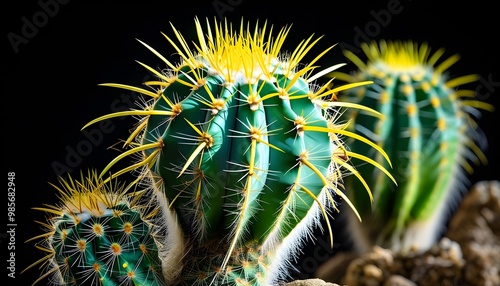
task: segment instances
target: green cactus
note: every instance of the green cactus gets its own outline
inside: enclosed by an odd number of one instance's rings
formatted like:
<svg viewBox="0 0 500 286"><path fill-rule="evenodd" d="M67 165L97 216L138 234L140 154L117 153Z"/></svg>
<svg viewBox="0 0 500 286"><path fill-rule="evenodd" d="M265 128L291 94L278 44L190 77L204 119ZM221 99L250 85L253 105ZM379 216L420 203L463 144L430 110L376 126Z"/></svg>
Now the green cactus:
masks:
<svg viewBox="0 0 500 286"><path fill-rule="evenodd" d="M487 163L482 151L484 143L473 117L478 115L478 109L492 110L492 106L474 99L474 91L457 87L476 81L478 75L469 75L452 78L446 70L460 59L456 54L439 63L445 49L440 49L431 55L431 50L426 43L420 44L410 41L382 41L360 46L367 57L366 63L352 52L345 50L345 56L359 68L351 74L336 72L331 75L346 82L373 80L373 85L351 89L339 94L339 99L368 106L382 113L384 117L376 119L352 108L342 115L353 121L348 130L370 139L388 153L393 163L393 174L398 184L393 184L376 169L367 164L359 165L357 169L372 188L375 203L371 207L366 196L358 191L362 187L358 182L347 179L346 193L350 195L355 206L362 211L363 224L351 220L349 230L359 249L368 250L375 244L406 254L412 251L424 251L434 244L445 228L447 218L465 189L466 175L463 171L472 172L472 164ZM364 154L372 152L357 142L347 141L352 151ZM370 156L385 167L387 165L378 153Z"/></svg>
<svg viewBox="0 0 500 286"><path fill-rule="evenodd" d="M130 155L142 154L141 159L129 167L116 172L113 177L137 169L160 177L168 208L175 210L192 249L180 279L192 283L210 283L234 285L269 285L285 279L292 258L323 214L328 223L328 213L337 207L336 195L350 206L350 201L342 192L342 178L348 172L355 174L363 184L363 179L349 163L350 156L372 163L390 176L386 169L362 155L349 152L340 139L351 136L373 148L388 160L383 150L363 137L357 136L345 130L345 125L337 123L339 110L346 107L364 110L376 116L379 114L360 105L335 101L335 94L342 90L371 83L366 81L328 89L331 82L322 86L314 84L317 78L343 65L334 65L312 76L315 64L332 46L299 70L299 64L319 39L310 38L301 42L292 54L282 54L280 50L289 31L285 26L274 39L266 33L266 25L253 31L242 22L239 33L229 24L216 23L213 31L207 21L207 31L203 30L199 21L195 19L198 41L192 52L183 36L174 28L178 43L164 35L182 59L179 64L171 63L150 46L143 44L167 64L169 70L161 72L141 63L149 71L158 77L159 81L146 82L147 89L112 83L103 85L136 91L150 98L145 108L106 115L92 121L84 127L104 119L125 115L142 116L138 126L127 141L132 147L114 160L103 170L103 175L118 161ZM369 186L364 184L369 194Z"/></svg>
<svg viewBox="0 0 500 286"><path fill-rule="evenodd" d="M52 215L47 222L41 224L46 227L47 232L32 239L43 239L37 247L48 253L45 257L32 265L28 269L41 263L48 267L46 272L33 284L50 275L50 282L56 285L104 285L108 286L129 285L165 285L163 278L156 240L153 234L154 227L141 214L133 202L129 200L125 194L127 189L122 185L104 184L104 180L99 178L97 172L93 171L86 176L82 175L81 180L75 180L70 176L66 179L60 177L60 186L53 185L59 192L61 200L60 204L34 208Z"/></svg>
<svg viewBox="0 0 500 286"><path fill-rule="evenodd" d="M389 161L387 154L369 140L346 130L346 123L338 122L339 114L346 108L356 108L376 116L381 114L362 105L336 101L336 94L343 90L372 83L366 81L331 87L332 79L320 85L318 79L342 66L334 65L314 74L317 61L334 46L329 47L305 65L301 63L320 38L303 40L291 54L280 51L291 27L283 27L275 37L264 25L253 30L242 20L240 28L233 30L232 24L214 21L214 30L207 19L207 30L195 19L198 42L190 48L185 38L172 25L177 41L164 35L180 58L179 64L172 63L147 44L140 42L167 65L167 70L157 70L145 64L139 63L159 80L144 82L144 88L110 82L102 85L138 92L144 96L139 109L108 114L93 120L82 128L103 120L123 116L141 117L125 144L126 150L106 166L100 176L109 173L116 163L126 158L136 159L130 166L112 173L104 183L130 171L138 175L137 181L152 191L154 210L145 215L155 217L155 223L165 237L160 238L162 250L158 252L164 279L170 285L275 285L288 279L293 260L307 239L311 238L313 227L319 226L323 216L331 238L333 234L328 217L341 201L352 207L351 201L343 193L343 177L349 174L356 176L371 197L370 188L349 161L351 157L373 164L391 178L387 169L364 155L351 152L343 143L345 137L351 137L369 146ZM359 217L357 210L353 207L352 212Z"/></svg>

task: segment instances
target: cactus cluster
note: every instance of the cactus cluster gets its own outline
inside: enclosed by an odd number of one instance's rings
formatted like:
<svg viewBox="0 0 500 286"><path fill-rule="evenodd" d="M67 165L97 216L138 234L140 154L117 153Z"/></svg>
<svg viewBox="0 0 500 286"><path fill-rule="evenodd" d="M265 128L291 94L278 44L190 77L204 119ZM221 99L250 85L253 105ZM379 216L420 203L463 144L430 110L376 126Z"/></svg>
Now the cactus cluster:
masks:
<svg viewBox="0 0 500 286"><path fill-rule="evenodd" d="M431 247L443 233L447 219L466 189L467 172L473 172L473 164L487 164L483 152L486 142L475 121L480 115L480 109L492 111L492 106L474 98L474 91L460 88L479 79L477 74L453 77L448 69L459 60L459 55L455 54L441 61L444 49L432 52L428 44L411 41L381 41L361 44L367 62L347 49L343 54L359 68L351 73L335 72L334 77L345 82L374 81L372 85L353 88L338 95L341 101L354 102L377 110L384 116L376 119L352 108L342 115L353 121L348 130L370 139L387 152L393 163L392 173L397 181L394 185L377 169L365 164L353 163L372 188L375 203L370 207L368 198L358 190L362 187L358 182L347 179L346 189L356 208L362 211L363 224L351 219L349 232L359 250L369 250L374 245L379 245L403 254L425 251ZM347 141L348 145L354 153L368 154L372 152L357 142ZM387 166L378 153L371 156L380 164Z"/></svg>
<svg viewBox="0 0 500 286"><path fill-rule="evenodd" d="M323 218L330 237L334 234L329 223L331 213L338 210L338 203L347 204L355 216L359 217L357 210L343 191L343 177L351 175L360 182L371 201L371 189L350 161L353 157L370 164L392 178L386 167L361 153L352 152L344 143L346 138L351 138L383 157L389 167L389 158L382 148L364 137L347 130L348 122L338 121L345 109L362 110L374 117L380 116L379 112L355 103L338 101L336 95L343 90L370 84L369 79L340 86L332 85L333 78L319 84L319 79L343 65L337 64L317 72L317 61L334 46L325 49L307 63L302 63L321 37L304 39L290 54L281 50L291 27L283 27L275 36L267 25L251 27L242 20L241 27L234 29L231 23L206 22L206 30L196 18L197 41L191 45L173 25L175 39L163 34L179 57L179 62L170 62L151 46L139 41L165 63L167 69L159 70L138 62L157 79L145 82L143 87L108 82L102 85L137 92L143 96L137 108L104 115L89 122L83 128L100 121L125 116L139 117L138 123L125 141L123 152L102 169L99 177L105 183L129 173L137 174L137 180L131 184L140 188L141 215L134 216L127 211L127 218L134 218L134 226L141 229L140 237L146 239L149 227L139 219L147 217L156 230L152 240L158 243L156 260L140 260L139 236L135 245L123 245L121 249L135 251L115 265L102 265L102 281L119 281L128 270L124 265L151 266L149 272L140 276L157 279L157 269L161 269L162 277L152 284L164 282L168 285L276 285L289 279L294 259L305 242L312 237L314 227L321 227ZM110 257L103 249L115 239L95 240L87 258L97 259ZM102 218L85 215L92 222L107 223L117 234L120 230L122 217L114 217L111 210ZM89 224L73 225L75 239L92 232ZM91 280L84 280L84 271L91 262L72 264L81 268L78 284L93 285ZM54 247L56 263L63 263L64 249L58 245ZM126 159L134 161L127 167L112 172L117 163ZM124 235L120 242L133 243ZM143 286L148 282L131 281Z"/></svg>

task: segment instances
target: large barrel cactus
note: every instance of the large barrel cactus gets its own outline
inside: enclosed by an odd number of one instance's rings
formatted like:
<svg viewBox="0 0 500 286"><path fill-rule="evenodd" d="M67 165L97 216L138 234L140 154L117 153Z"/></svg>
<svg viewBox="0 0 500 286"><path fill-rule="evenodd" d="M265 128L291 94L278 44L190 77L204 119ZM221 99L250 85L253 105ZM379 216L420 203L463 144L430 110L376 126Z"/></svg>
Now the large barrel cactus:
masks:
<svg viewBox="0 0 500 286"><path fill-rule="evenodd" d="M44 238L39 243L39 248L48 254L30 267L43 263L46 270L39 280L49 275L49 281L55 285L104 285L108 286L129 285L147 285L152 286L165 285L162 273L162 265L159 257L154 225L142 216L140 209L126 193L127 190L123 184L107 183L99 177L97 172L93 171L76 180L71 177L65 178L60 177L60 185L53 185L58 191L61 200L58 204L34 208L43 211L50 215L48 222L41 222L48 231L32 239Z"/></svg>
<svg viewBox="0 0 500 286"><path fill-rule="evenodd" d="M374 243L404 254L425 251L436 242L445 229L446 220L455 207L467 185L467 172L472 172L474 164L487 163L482 150L486 145L474 119L480 115L479 109L491 110L491 106L474 98L474 91L459 87L477 81L478 75L452 76L447 70L460 58L457 54L441 61L445 49L440 49L433 53L426 43L419 44L412 41L382 41L369 44L363 43L362 48L367 58L367 62L346 49L345 54L359 69L349 74L337 72L333 76L347 82L371 80L374 84L347 90L339 94L339 99L371 107L384 115L380 119L350 108L343 116L353 121L348 130L370 139L387 152L393 163L393 174L397 181L397 185L388 180L378 169L366 164L359 165L357 169L372 188L375 203L371 207L367 196L359 192L362 185L355 181L348 179L346 188L355 206L362 211L363 224L351 219L349 230L359 249L369 250ZM351 151L370 155L370 150L357 142L347 141ZM388 166L378 154L372 156L381 165Z"/></svg>
<svg viewBox="0 0 500 286"><path fill-rule="evenodd" d="M147 217L162 216L154 219L162 233L172 239L160 239L163 249L159 254L164 280L173 285L276 285L289 279L294 259L306 240L312 238L313 228L326 226L329 237L333 236L329 217L341 203L353 206L343 191L343 178L348 175L356 177L366 187L363 191L371 195L370 188L350 162L350 158L358 158L382 170L387 176L392 177L385 167L360 153L354 153L344 143L345 138L352 138L373 149L389 162L389 157L380 147L363 137L346 130L347 122L338 122L339 116L345 109L356 108L378 117L380 113L361 105L337 101L336 94L343 90L372 83L364 81L333 87L331 78L320 84L320 79L344 64L333 65L315 73L319 61L333 46L310 58L308 54L319 40L311 37L300 42L291 53L281 51L291 27L283 27L275 36L267 25L251 27L242 20L240 28L234 29L231 23L214 21L213 27L207 19L205 30L196 18L197 41L191 45L172 25L175 38L164 35L179 58L179 63L171 62L146 43L140 42L165 63L166 69L158 69L139 63L157 79L145 82L143 87L108 82L102 85L141 93L139 108L104 115L91 121L83 128L100 121L123 116L140 118L129 138L125 140L125 150L102 170L101 176L112 174L105 181L117 178L126 173L136 174L139 184L153 191L154 211L147 213ZM126 157L132 161L128 167L113 170ZM358 216L354 206L351 211Z"/></svg>

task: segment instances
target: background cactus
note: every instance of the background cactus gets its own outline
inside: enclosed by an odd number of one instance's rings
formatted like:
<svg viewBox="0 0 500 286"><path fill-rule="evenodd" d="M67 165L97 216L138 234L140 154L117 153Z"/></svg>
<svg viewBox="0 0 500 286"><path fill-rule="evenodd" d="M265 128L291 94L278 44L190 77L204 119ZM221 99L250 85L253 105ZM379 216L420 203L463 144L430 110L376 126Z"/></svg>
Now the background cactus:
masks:
<svg viewBox="0 0 500 286"><path fill-rule="evenodd" d="M370 139L388 153L393 163L393 174L398 184L393 184L377 169L365 164L353 163L372 188L374 199L373 208L369 204L367 196L359 192L361 186L358 182L348 179L347 192L352 198L355 206L362 211L363 224L351 219L349 232L352 236L358 249L368 250L375 244L403 253L425 251L435 243L445 229L446 221L467 186L467 175L464 171L472 173L474 164L487 163L482 151L486 145L485 139L480 132L474 118L480 116L479 109L492 110L492 106L474 99L474 90L460 89L460 86L476 81L479 77L475 75L452 77L446 70L460 59L456 54L440 62L445 49L440 49L433 53L426 43L421 44L411 41L382 41L361 45L367 59L366 63L347 49L345 54L359 69L351 74L336 72L334 76L347 82L370 80L375 84L347 90L339 95L340 100L366 105L382 113L384 117L375 119L358 110L350 109L343 116L354 121L349 130ZM370 154L363 144L347 141L352 151L364 154ZM385 160L378 154L373 154L372 158L386 167Z"/></svg>
<svg viewBox="0 0 500 286"><path fill-rule="evenodd" d="M373 149L384 158L389 159L382 149L365 138L345 130L346 124L337 121L340 113L344 108L356 108L376 116L380 114L361 105L336 101L336 92L372 82L366 81L330 88L332 80L323 85L316 84L316 80L343 65L333 65L313 75L318 60L334 46L326 49L308 63L300 66L301 62L319 39L308 38L300 43L292 53L280 52L290 27L284 28L274 37L265 24L253 30L242 21L239 29L233 29L232 24L214 22L213 30L208 21L206 31L195 18L198 41L191 48L185 38L174 28L177 41L164 35L180 58L180 64L172 63L147 44L140 42L167 64L167 70L157 70L145 64L139 63L159 80L144 82L144 88L110 82L102 85L138 92L145 96L139 109L108 114L91 121L84 128L101 120L128 115L141 118L125 143L130 148L114 159L100 174L105 175L119 161L130 156L137 159L133 164L112 174L112 178L131 171L153 183L160 194L165 196L164 209L173 209L185 236L184 242L175 241L188 246L179 280L189 285L225 284L232 285L273 285L288 278L291 260L323 216L328 221L329 214L341 200L347 204L352 205L342 191L342 178L350 173L356 176L370 196L370 188L348 161L352 157L371 163L391 177L384 167L359 153L353 153L343 143L342 137L351 137ZM332 236L332 230L328 224L328 232Z"/></svg>
<svg viewBox="0 0 500 286"><path fill-rule="evenodd" d="M31 267L41 263L46 266L46 272L40 279L52 274L50 281L56 285L165 285L161 269L162 264L159 258L154 226L143 217L135 203L127 198L126 192L127 188L119 184L105 183L94 170L77 181L70 177L66 178L60 178L60 186L52 185L58 190L61 200L59 204L36 208L52 215L46 223L40 223L48 229L46 233L32 239L43 239L37 247L47 253L45 257L32 265Z"/></svg>
<svg viewBox="0 0 500 286"><path fill-rule="evenodd" d="M17 115L4 113L3 129L8 138L31 138L26 127L37 123L44 127L46 140L38 141L39 152L13 152L19 150L19 140L4 140L3 159L4 168L17 172L17 187L16 278L11 280L15 285L29 285L38 278L37 266L22 274L18 272L43 255L31 243L24 244L25 240L39 233L39 225L33 220L40 220L41 212L30 208L41 203L52 204L57 201L52 188L46 181L56 182L55 177L70 172L75 174L90 165L100 169L117 154L106 148L116 142L116 137L123 138L135 120L131 117L109 120L93 125L81 132L80 129L88 120L107 112L122 110L132 106L128 100L135 100L136 93L97 86L96 82L118 81L139 86L146 73L134 62L134 58L150 64L155 68L159 62L133 38L137 37L155 47L170 59L172 50L159 31L169 32L169 20L188 37L193 25L193 14L201 17L225 16L237 22L242 15L248 20L269 19L276 26L294 22L286 43L297 43L311 31L326 36L314 48L322 51L328 45L335 42L339 44L319 62L324 67L331 63L345 62L340 51L346 46L359 56L357 40L373 37L376 33L383 38L413 37L415 40L425 40L438 47L444 42L450 52L459 51L463 58L450 70L459 75L470 72L480 74L480 81L471 85L473 89L477 87L481 100L500 106L497 45L491 43L495 36L497 11L493 2L484 1L473 5L454 5L452 14L449 6L432 5L430 1L401 1L398 10L386 10L392 1L371 2L365 5L355 1L337 2L334 10L322 9L324 2L307 2L307 5L270 5L268 1L204 1L186 7L185 5L174 6L168 1L156 1L154 5L144 5L144 2L121 1L113 5L99 5L95 1L44 1L45 3L59 3L59 9L54 9L56 16L48 15L48 23L32 34L33 37L22 34L25 25L21 18L25 16L31 24L36 11L42 11L36 2L9 2L9 12L4 15L5 35L19 35L22 41L18 41L19 52L15 52L8 40L4 41L4 106L19 107L20 94L27 83L45 96L29 96L29 104L23 104ZM489 159L488 166L479 166L471 177L472 181L498 178L500 151L497 147L500 139L494 136L496 122L500 122L500 112L484 113L478 123L487 135L490 146L485 152ZM304 279L316 269L316 264L324 261L325 257L316 255L317 250L324 252L327 245L309 243L295 262L294 279ZM384 11L397 12L382 22ZM218 10L214 3L231 4ZM93 142L86 135L90 132L96 135ZM340 226L333 225L339 238ZM89 143L90 149L77 149ZM61 56L69 51L73 56ZM46 285L45 280L36 285ZM382 18L373 17L377 12ZM341 69L354 67L351 64Z"/></svg>

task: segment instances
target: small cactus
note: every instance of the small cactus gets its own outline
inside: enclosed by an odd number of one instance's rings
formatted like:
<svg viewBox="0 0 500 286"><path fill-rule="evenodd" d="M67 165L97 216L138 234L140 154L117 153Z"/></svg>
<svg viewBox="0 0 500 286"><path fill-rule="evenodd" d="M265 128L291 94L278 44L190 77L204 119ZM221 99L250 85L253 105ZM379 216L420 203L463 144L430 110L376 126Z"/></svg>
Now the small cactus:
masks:
<svg viewBox="0 0 500 286"><path fill-rule="evenodd" d="M191 48L183 36L172 26L176 40L164 35L181 59L179 63L170 62L152 47L140 41L148 49L160 58L168 67L164 71L139 63L158 80L145 82L143 87L112 83L101 84L137 92L145 97L139 109L108 114L92 120L83 128L102 120L123 116L141 117L124 146L130 147L103 169L105 175L119 161L127 157L140 158L130 166L112 173L111 179L127 172L138 172L140 177L154 178L159 192L165 196L164 208L173 210L182 228L188 248L179 280L189 285L274 285L286 279L294 257L305 240L311 236L313 227L319 225L321 216L325 218L330 236L332 232L328 217L340 201L352 205L342 190L342 178L351 173L361 181L370 196L370 188L349 161L352 156L374 164L390 177L390 173L384 167L361 154L353 153L343 143L343 137L351 137L373 149L388 161L388 157L382 149L365 138L345 130L347 125L337 121L343 108L356 108L376 116L381 114L363 106L336 100L336 94L343 90L372 83L364 81L331 88L332 79L322 86L315 81L344 64L333 65L313 75L317 67L316 62L334 46L329 47L305 65L301 63L320 38L303 40L292 53L280 51L291 27L285 27L274 37L266 24L253 30L242 21L239 29L233 29L232 24L214 22L213 30L207 19L207 30L195 19L198 42Z"/></svg>
<svg viewBox="0 0 500 286"><path fill-rule="evenodd" d="M158 253L158 249L153 232L154 228L141 214L138 207L126 197L124 186L119 184L105 184L103 180L99 178L97 172L93 171L86 176L82 175L81 180L75 180L71 177L60 179L60 186L52 185L58 190L61 200L59 204L34 208L52 215L46 222L41 224L47 229L46 233L32 239L43 239L37 246L48 254L30 267L43 263L47 271L33 284L50 275L49 282L55 285L148 285L152 286L165 285L161 269L162 265Z"/></svg>
<svg viewBox="0 0 500 286"><path fill-rule="evenodd" d="M420 44L410 41L382 41L369 44L365 43L361 47L368 59L366 63L347 49L345 54L359 69L350 74L335 72L333 76L346 82L373 81L373 85L357 87L343 92L338 96L341 101L353 102L373 108L385 116L375 119L358 110L350 109L342 116L353 121L348 130L370 139L387 152L393 163L393 174L397 181L397 185L391 182L377 169L365 164L356 167L372 188L375 203L370 207L368 198L358 190L362 187L358 182L348 179L345 187L355 206L362 211L363 224L353 220L348 224L354 228L348 230L359 248L368 250L375 244L402 253L425 251L436 242L444 230L447 219L465 189L466 175L463 171L472 172L474 164L487 163L482 150L485 146L474 119L480 114L478 109L492 110L492 106L474 99L474 91L458 87L478 80L478 75L468 75L452 78L446 70L460 59L458 55L454 55L440 62L445 49L440 49L433 53L426 43ZM357 142L347 141L353 152L364 154L372 152ZM387 166L378 153L369 156L381 164Z"/></svg>

